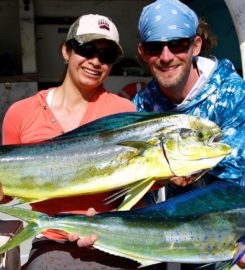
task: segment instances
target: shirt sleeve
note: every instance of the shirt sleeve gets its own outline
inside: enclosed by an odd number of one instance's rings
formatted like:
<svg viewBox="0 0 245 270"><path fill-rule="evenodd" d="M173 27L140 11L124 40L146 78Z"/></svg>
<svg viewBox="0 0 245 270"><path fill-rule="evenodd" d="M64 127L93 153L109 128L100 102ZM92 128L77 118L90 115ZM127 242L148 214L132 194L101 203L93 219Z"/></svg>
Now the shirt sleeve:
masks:
<svg viewBox="0 0 245 270"><path fill-rule="evenodd" d="M245 185L245 172L244 168L245 164L245 153L244 149L245 145L244 135L245 131L244 126L245 117L244 100L244 88L239 89L239 85L234 84L231 89L227 88L225 92L224 91L222 95L219 102L221 105L217 111L217 115L218 119L221 124L220 126L224 134L222 142L229 144L232 148L232 152L225 158L210 172L219 178L237 182L242 185ZM240 86L244 87L245 83Z"/></svg>
<svg viewBox="0 0 245 270"><path fill-rule="evenodd" d="M14 106L12 105L8 110L4 117L2 129L2 143L3 145L10 144L19 144L21 143L20 138L20 120L18 116L18 113Z"/></svg>

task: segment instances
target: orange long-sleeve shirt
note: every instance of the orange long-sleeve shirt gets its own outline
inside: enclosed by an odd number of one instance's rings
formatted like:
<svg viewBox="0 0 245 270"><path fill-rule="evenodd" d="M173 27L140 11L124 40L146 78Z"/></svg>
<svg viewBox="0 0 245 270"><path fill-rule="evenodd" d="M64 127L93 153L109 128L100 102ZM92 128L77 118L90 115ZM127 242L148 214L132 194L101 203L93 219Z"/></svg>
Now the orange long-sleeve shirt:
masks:
<svg viewBox="0 0 245 270"><path fill-rule="evenodd" d="M63 133L62 128L49 107L46 100L49 89L47 90L43 90L31 97L19 101L13 104L6 113L3 124L3 144L19 144L43 141L59 135ZM94 208L99 212L109 211L117 207L119 203L118 201L107 205L104 204L104 199L111 195L111 192L106 192L93 195L87 195L62 198L52 199L37 203L32 204L32 209L35 210L52 215L62 212L76 212L83 213L90 207ZM131 112L135 111L134 105L127 99L120 97L101 88L101 90L95 94L89 103L87 110L80 123L80 126L102 117L113 114L123 112ZM49 230L45 234L48 238L57 239L66 239L65 234L61 232ZM120 179L115 179L115 181L120 181Z"/></svg>

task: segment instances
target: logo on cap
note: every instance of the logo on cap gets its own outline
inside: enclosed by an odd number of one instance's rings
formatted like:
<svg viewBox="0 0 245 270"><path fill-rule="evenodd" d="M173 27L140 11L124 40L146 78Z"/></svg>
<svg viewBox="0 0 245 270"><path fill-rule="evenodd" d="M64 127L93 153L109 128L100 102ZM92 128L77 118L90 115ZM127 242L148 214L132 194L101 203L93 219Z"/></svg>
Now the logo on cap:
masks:
<svg viewBox="0 0 245 270"><path fill-rule="evenodd" d="M99 28L108 30L109 31L110 31L109 24L106 20L102 19L101 18L98 22Z"/></svg>

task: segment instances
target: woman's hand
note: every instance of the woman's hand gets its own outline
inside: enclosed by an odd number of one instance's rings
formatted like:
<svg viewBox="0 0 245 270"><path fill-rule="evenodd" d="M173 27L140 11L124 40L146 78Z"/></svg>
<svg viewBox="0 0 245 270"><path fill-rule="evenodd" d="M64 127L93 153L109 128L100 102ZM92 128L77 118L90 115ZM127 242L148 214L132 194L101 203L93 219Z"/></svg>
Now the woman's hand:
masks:
<svg viewBox="0 0 245 270"><path fill-rule="evenodd" d="M77 245L80 247L90 247L94 244L97 239L97 235L93 234L90 235L85 237L80 238L78 234L69 234L68 236L68 240L72 242L73 242L77 241ZM96 213L95 209L93 208L89 208L86 213L87 216L90 217L94 216Z"/></svg>
<svg viewBox="0 0 245 270"><path fill-rule="evenodd" d="M11 197L7 196L5 196L3 190L1 182L0 184L0 204L2 204L10 202L12 199Z"/></svg>
<svg viewBox="0 0 245 270"><path fill-rule="evenodd" d="M0 182L0 201L2 201L4 197L3 188L2 189L2 185Z"/></svg>
<svg viewBox="0 0 245 270"><path fill-rule="evenodd" d="M86 237L79 238L79 235L77 234L69 234L68 236L68 240L72 242L77 241L77 245L80 247L90 247L94 244L97 239L97 235L93 234Z"/></svg>

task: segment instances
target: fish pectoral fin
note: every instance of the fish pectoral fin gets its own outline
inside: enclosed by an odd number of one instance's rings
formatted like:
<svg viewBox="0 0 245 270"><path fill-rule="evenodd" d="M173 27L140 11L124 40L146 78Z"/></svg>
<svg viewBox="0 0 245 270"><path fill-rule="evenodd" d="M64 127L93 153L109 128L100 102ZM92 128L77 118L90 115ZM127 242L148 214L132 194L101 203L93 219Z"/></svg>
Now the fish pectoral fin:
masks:
<svg viewBox="0 0 245 270"><path fill-rule="evenodd" d="M127 195L126 195L124 200L118 208L117 210L120 211L129 210L142 198L153 185L155 183L155 179L153 178L147 178L139 183L135 183L137 184L131 186L131 188L127 191Z"/></svg>
<svg viewBox="0 0 245 270"><path fill-rule="evenodd" d="M122 189L118 190L120 191L115 192L111 195L108 197L104 199L105 204L109 204L118 199L123 197L129 193L130 191L131 193L133 189L135 189L142 184L142 181L139 181L137 183L131 184ZM148 181L148 179L144 180L143 181Z"/></svg>
<svg viewBox="0 0 245 270"><path fill-rule="evenodd" d="M211 266L212 268L213 263L206 263L208 264L204 264L200 266L199 266L196 268L194 269L200 270L205 269L207 267Z"/></svg>
<svg viewBox="0 0 245 270"><path fill-rule="evenodd" d="M141 141L124 141L117 143L119 145L131 147L136 149L141 153L147 149L152 147L154 145L152 144L147 142Z"/></svg>
<svg viewBox="0 0 245 270"><path fill-rule="evenodd" d="M136 269L144 268L143 267L151 266L152 265L161 263L161 261L157 261L148 259L143 259L141 258L136 260L140 263L142 264Z"/></svg>
<svg viewBox="0 0 245 270"><path fill-rule="evenodd" d="M215 265L215 269L218 270L231 270L233 266L232 261L233 260L228 260L230 261L225 261L216 263Z"/></svg>
<svg viewBox="0 0 245 270"><path fill-rule="evenodd" d="M130 190L130 186L125 188L124 188L114 193L108 197L104 199L105 204L109 204L118 199L123 197L124 196L128 193L128 190Z"/></svg>

